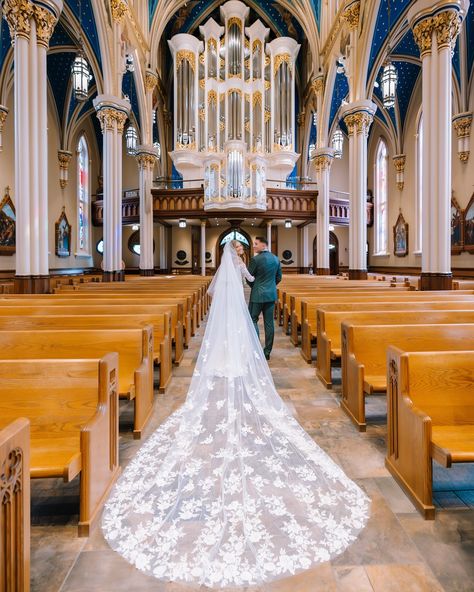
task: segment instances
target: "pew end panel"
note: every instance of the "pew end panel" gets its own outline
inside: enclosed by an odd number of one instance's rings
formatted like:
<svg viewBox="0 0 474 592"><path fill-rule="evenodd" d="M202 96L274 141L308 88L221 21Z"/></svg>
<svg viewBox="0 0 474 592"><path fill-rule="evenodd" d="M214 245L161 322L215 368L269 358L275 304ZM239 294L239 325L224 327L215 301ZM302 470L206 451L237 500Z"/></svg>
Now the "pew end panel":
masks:
<svg viewBox="0 0 474 592"><path fill-rule="evenodd" d="M0 430L0 500L0 589L4 592L29 592L30 588L30 437L30 425L28 420L20 417Z"/></svg>
<svg viewBox="0 0 474 592"><path fill-rule="evenodd" d="M316 373L318 377L326 388L331 389L332 387L331 364L331 339L329 339L326 333L324 325L324 317L317 310L317 350Z"/></svg>
<svg viewBox="0 0 474 592"><path fill-rule="evenodd" d="M342 350L341 363L342 390L341 407L346 413L360 432L366 432L365 400L363 386L364 369L363 365L358 363L356 358L352 352L353 348L352 346L353 336L352 327L343 323L341 329L341 346ZM353 393L357 393L356 396L349 396L349 392Z"/></svg>
<svg viewBox="0 0 474 592"><path fill-rule="evenodd" d="M154 394L153 386L154 382L153 353L153 327L149 325L143 328L142 335L142 346L143 358L139 367L135 370L134 375L135 394L134 401L135 410L134 414L133 435L134 439L140 439L142 435L143 430L151 416L153 410Z"/></svg>
<svg viewBox="0 0 474 592"><path fill-rule="evenodd" d="M474 351L405 352L391 345L387 350L388 412L388 446L386 466L412 500L419 511L427 520L436 517L432 498L432 460L448 468L458 462L474 462L474 405L472 399L474 384Z"/></svg>
<svg viewBox="0 0 474 592"><path fill-rule="evenodd" d="M78 533L80 537L87 537L96 523L103 505L121 471L119 463L119 411L118 388L118 355L114 353L109 353L99 363L98 405L96 413L81 431L81 446L82 466L80 488L80 515L78 527Z"/></svg>

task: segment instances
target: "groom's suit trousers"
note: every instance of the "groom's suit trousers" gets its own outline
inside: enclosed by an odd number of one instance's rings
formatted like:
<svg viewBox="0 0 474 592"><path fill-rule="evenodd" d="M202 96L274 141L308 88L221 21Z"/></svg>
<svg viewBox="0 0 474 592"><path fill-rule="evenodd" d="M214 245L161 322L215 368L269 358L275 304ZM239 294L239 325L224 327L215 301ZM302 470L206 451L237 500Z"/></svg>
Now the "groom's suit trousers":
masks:
<svg viewBox="0 0 474 592"><path fill-rule="evenodd" d="M263 312L265 340L264 354L270 355L273 346L274 338L274 302L249 302L249 311L258 336L259 334L258 323L259 315Z"/></svg>

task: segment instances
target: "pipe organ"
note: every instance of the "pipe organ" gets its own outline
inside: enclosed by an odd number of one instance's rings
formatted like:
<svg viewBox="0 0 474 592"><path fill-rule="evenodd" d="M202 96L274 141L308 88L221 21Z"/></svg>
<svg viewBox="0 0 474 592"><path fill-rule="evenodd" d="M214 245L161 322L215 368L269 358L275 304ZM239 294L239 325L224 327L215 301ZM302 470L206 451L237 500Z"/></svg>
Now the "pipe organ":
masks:
<svg viewBox="0 0 474 592"><path fill-rule="evenodd" d="M299 156L295 151L295 61L300 47L293 38L279 37L268 43L269 29L259 20L247 27L249 8L240 1L231 0L220 7L222 26L211 18L200 29L202 41L189 34L177 34L168 42L173 56L174 78L174 149L170 155L177 169L185 181L204 178L205 210L242 208L261 210L266 209L266 189L274 181L284 181L293 168Z"/></svg>

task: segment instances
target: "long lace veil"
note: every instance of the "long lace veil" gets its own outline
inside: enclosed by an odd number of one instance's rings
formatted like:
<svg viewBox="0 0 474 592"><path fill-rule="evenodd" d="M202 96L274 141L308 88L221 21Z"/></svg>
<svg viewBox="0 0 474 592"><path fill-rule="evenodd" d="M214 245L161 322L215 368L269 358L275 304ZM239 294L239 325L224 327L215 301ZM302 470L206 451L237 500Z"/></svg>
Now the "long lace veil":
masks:
<svg viewBox="0 0 474 592"><path fill-rule="evenodd" d="M221 264L211 287L213 297L203 341L185 403L146 442L124 472L106 505L103 518L103 531L110 546L141 570L160 579L189 582L215 587L253 585L287 576L341 553L355 538L367 520L369 499L313 441L290 414L275 388L272 377L247 309L235 250L229 242L225 247Z"/></svg>

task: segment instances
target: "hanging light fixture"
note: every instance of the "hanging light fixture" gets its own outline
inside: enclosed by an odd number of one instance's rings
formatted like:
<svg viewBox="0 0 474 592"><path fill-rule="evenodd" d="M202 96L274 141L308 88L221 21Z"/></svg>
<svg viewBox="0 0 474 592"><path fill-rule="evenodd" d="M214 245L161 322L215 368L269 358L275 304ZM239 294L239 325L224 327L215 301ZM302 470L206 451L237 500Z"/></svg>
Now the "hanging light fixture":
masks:
<svg viewBox="0 0 474 592"><path fill-rule="evenodd" d="M185 228L187 227L187 223L185 219L180 219L178 223L179 228Z"/></svg>
<svg viewBox="0 0 474 592"><path fill-rule="evenodd" d="M395 104L396 92L398 81L398 74L396 69L392 62L390 61L389 56L391 52L390 41L390 0L387 0L388 26L388 32L389 38L387 50L387 58L383 66L381 78L381 88L384 108L392 108Z"/></svg>
<svg viewBox="0 0 474 592"><path fill-rule="evenodd" d="M127 153L132 156L134 156L137 150L138 136L136 129L133 124L130 124L125 132L126 146Z"/></svg>
<svg viewBox="0 0 474 592"><path fill-rule="evenodd" d="M292 228L292 221L288 219L286 219L284 224L285 228L290 229Z"/></svg>
<svg viewBox="0 0 474 592"><path fill-rule="evenodd" d="M82 9L81 0L79 0L79 20L80 30L78 44L79 46L78 51L71 68L73 91L76 101L84 101L88 99L89 84L92 78L87 61L84 54L82 34Z"/></svg>
<svg viewBox="0 0 474 592"><path fill-rule="evenodd" d="M311 143L309 146L309 158L311 159L315 158L314 157L315 148L316 148L314 143Z"/></svg>
<svg viewBox="0 0 474 592"><path fill-rule="evenodd" d="M334 158L341 159L343 154L343 134L341 130L340 129L336 129L333 135L332 140L332 146L334 150Z"/></svg>
<svg viewBox="0 0 474 592"><path fill-rule="evenodd" d="M153 143L153 145L156 151L157 155L157 159L160 160L161 156L161 147L159 142L157 141Z"/></svg>

